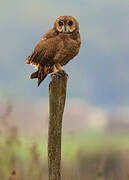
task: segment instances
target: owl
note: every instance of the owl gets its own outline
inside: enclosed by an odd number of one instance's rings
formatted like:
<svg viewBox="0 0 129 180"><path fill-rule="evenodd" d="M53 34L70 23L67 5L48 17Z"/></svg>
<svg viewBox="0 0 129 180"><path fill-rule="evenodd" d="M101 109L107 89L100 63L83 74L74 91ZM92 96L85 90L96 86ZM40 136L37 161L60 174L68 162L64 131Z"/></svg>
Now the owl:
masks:
<svg viewBox="0 0 129 180"><path fill-rule="evenodd" d="M33 79L38 78L38 87L43 80L44 80L47 75L53 72L54 74L58 74L59 72L63 72L63 68L62 67L75 57L79 52L81 41L79 30L79 24L75 17L71 16L59 16L55 21L52 28L42 36L42 37L36 46L33 51L26 59L26 64L30 64L37 68L37 71L33 73L30 75L30 79Z"/></svg>

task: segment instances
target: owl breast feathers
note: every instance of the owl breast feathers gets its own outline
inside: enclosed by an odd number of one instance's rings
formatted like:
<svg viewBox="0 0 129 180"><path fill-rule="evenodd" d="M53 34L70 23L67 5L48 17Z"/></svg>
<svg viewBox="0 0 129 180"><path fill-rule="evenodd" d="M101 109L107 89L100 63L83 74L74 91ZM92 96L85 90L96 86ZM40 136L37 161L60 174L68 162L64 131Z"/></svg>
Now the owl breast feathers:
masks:
<svg viewBox="0 0 129 180"><path fill-rule="evenodd" d="M26 62L26 64L30 64L36 67L37 71L31 74L30 79L38 78L38 87L40 84L45 78L49 73L54 72L55 75L58 71L58 70L63 71L62 65L63 66L66 64L78 54L80 48L81 42L81 40L79 30L79 25L76 19L72 16L59 16L55 21L52 29L45 33L36 46L31 54L27 57Z"/></svg>

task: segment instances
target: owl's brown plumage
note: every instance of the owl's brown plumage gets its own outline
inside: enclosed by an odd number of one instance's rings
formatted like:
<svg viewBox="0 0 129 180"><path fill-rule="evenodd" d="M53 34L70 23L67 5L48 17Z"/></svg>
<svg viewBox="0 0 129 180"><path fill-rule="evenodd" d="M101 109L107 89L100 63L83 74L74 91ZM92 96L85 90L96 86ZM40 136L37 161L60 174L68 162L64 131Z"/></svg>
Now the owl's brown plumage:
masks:
<svg viewBox="0 0 129 180"><path fill-rule="evenodd" d="M79 30L79 25L76 19L72 16L59 16L55 21L52 29L45 33L36 46L31 54L27 57L26 62L26 64L30 64L36 67L37 67L37 71L31 74L30 78L32 79L34 78L38 78L38 87L40 84L45 78L48 74L52 72L57 73L57 70L63 70L62 66L66 64L78 54L80 48L81 42L81 40Z"/></svg>

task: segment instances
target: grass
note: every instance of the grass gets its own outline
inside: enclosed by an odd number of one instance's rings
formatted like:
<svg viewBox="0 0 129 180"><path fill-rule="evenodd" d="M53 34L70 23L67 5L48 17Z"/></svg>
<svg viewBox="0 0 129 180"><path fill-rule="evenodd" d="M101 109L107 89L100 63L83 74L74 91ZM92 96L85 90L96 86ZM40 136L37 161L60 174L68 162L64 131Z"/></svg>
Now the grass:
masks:
<svg viewBox="0 0 129 180"><path fill-rule="evenodd" d="M84 134L74 135L76 136L70 135L65 135L62 140L62 158L66 159L71 160L75 159L79 150L81 149L85 149L86 153L90 154L95 153L96 153L101 150L112 148L113 149L117 149L123 151L129 149L129 134L113 134L115 135L110 134L106 134L99 132L94 132L90 131L90 132ZM43 136L43 137L34 138L28 137L18 137L20 144L20 150L19 147L15 146L15 143L13 144L15 151L18 151L19 156L26 159L27 158L29 154L29 149L34 145L32 144L36 144L38 152L42 157L47 158L47 137ZM6 141L6 137L2 136L0 138L0 145L3 146L4 146Z"/></svg>
<svg viewBox="0 0 129 180"><path fill-rule="evenodd" d="M63 176L63 180L84 180L97 180L98 171L102 171L98 173L103 175L104 177L108 176L110 180L122 179L126 180L128 175L128 170L129 164L128 160L129 154L128 152L129 148L129 134L112 134L99 132L90 130L90 131L76 135L64 135L62 142L62 161L63 171L62 169ZM12 130L5 135L1 134L0 139L0 162L1 166L0 171L0 179L6 180L12 170L16 170L21 180L28 180L28 176L32 180L42 180L43 176L45 180L48 179L47 158L47 139L45 136L36 138L19 136L18 133Z"/></svg>

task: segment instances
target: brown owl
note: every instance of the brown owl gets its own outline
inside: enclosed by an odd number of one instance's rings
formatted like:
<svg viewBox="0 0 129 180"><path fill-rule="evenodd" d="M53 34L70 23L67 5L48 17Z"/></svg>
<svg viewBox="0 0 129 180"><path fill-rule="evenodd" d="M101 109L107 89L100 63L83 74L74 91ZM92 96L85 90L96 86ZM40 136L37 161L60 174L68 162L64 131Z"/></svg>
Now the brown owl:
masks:
<svg viewBox="0 0 129 180"><path fill-rule="evenodd" d="M30 75L30 79L38 78L38 87L40 84L45 78L49 73L54 72L55 75L59 69L59 72L63 72L63 70L62 66L66 64L78 54L80 48L81 42L81 40L79 30L79 25L75 17L71 16L59 16L55 21L52 29L45 33L36 46L32 53L28 56L26 60L26 64L30 64L36 67L37 69L38 70Z"/></svg>

